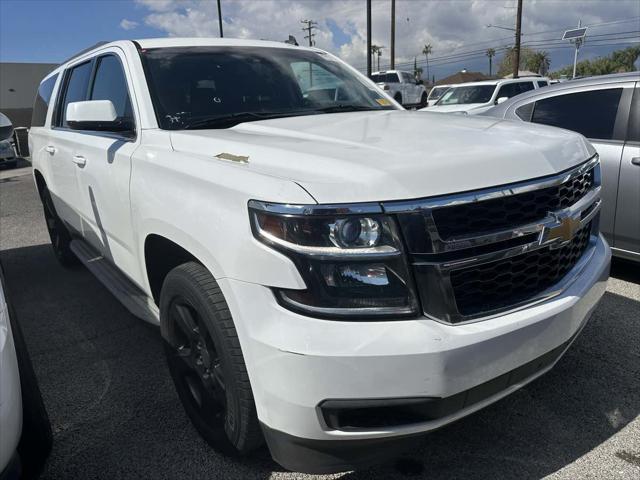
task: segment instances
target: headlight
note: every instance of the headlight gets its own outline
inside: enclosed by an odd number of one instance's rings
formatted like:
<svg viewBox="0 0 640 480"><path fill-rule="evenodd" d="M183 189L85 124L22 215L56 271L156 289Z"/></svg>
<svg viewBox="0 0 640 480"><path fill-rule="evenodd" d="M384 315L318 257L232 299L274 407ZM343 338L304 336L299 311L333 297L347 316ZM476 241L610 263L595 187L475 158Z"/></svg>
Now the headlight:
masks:
<svg viewBox="0 0 640 480"><path fill-rule="evenodd" d="M383 215L377 205L354 209L347 206L290 206L251 201L249 205L253 233L258 240L288 256L297 267L307 286L306 290L274 289L278 302L287 308L313 316L326 317L347 317L351 319L387 316L402 317L418 315L418 306L395 220L391 216Z"/></svg>

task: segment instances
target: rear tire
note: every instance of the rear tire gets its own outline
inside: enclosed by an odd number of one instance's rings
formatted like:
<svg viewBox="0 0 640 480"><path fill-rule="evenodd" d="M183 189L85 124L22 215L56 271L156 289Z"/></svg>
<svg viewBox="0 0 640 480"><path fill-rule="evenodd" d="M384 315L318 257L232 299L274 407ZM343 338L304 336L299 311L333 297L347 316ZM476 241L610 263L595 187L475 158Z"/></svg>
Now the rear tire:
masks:
<svg viewBox="0 0 640 480"><path fill-rule="evenodd" d="M201 264L190 262L181 265L170 271L163 283L160 299L160 314L165 351L171 376L186 413L201 436L215 449L228 455L245 455L259 447L263 442L250 383L234 323L220 288L210 273Z"/></svg>
<svg viewBox="0 0 640 480"><path fill-rule="evenodd" d="M41 192L41 198L43 205L45 219L48 232L50 237L53 250L56 257L62 266L67 267L72 267L76 266L80 263L78 259L71 249L70 246L72 238L67 228L57 214L48 188L44 186Z"/></svg>

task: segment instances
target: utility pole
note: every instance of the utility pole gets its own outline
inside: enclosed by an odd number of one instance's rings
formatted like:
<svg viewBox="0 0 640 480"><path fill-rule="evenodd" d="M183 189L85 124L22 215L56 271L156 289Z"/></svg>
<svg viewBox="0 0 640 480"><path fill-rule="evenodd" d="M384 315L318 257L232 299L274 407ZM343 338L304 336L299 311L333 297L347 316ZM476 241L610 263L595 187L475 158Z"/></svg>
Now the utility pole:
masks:
<svg viewBox="0 0 640 480"><path fill-rule="evenodd" d="M575 49L574 58L572 79L575 79L576 75L577 64L578 52L584 40L584 36L580 38L576 38L575 43L574 41ZM578 23L578 28L582 27L581 26L581 18Z"/></svg>
<svg viewBox="0 0 640 480"><path fill-rule="evenodd" d="M371 32L371 0L366 0L366 14L367 36L367 77L371 78L372 69L371 54L371 45L372 41Z"/></svg>
<svg viewBox="0 0 640 480"><path fill-rule="evenodd" d="M220 38L223 38L223 24L221 10L221 0L217 0L218 17L219 23L219 30Z"/></svg>
<svg viewBox="0 0 640 480"><path fill-rule="evenodd" d="M308 39L309 43L310 48L311 47L315 45L315 40L314 42L313 37L315 37L315 33L312 33L314 28L315 30L317 27L317 22L316 22L312 20L303 20L300 22L306 25L306 26L302 28L302 31L307 33L304 38Z"/></svg>
<svg viewBox="0 0 640 480"><path fill-rule="evenodd" d="M518 78L519 74L520 55L521 45L521 32L522 10L522 0L518 0L517 7L516 32L515 30L515 55L513 69L513 79Z"/></svg>
<svg viewBox="0 0 640 480"><path fill-rule="evenodd" d="M390 56L390 69L393 70L395 69L395 28L396 24L395 17L395 0L391 0L391 33Z"/></svg>

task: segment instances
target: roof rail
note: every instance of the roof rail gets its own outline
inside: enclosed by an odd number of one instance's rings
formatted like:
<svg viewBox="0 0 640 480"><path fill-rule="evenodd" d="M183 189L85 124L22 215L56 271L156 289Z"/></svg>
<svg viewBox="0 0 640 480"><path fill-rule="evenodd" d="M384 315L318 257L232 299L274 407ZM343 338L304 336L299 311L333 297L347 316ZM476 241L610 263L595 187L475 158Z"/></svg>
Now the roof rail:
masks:
<svg viewBox="0 0 640 480"><path fill-rule="evenodd" d="M63 64L68 62L94 49L104 45L110 43L110 41L100 41L95 44L82 50L81 51L66 59L62 62L59 64Z"/></svg>

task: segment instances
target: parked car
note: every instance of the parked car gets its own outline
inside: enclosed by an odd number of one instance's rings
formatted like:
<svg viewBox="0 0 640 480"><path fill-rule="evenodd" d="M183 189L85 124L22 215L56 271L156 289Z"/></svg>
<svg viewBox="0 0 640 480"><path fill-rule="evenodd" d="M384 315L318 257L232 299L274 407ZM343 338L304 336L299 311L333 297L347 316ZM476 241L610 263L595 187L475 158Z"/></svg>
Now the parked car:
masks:
<svg viewBox="0 0 640 480"><path fill-rule="evenodd" d="M594 149L581 135L553 128L478 117L436 116L405 110L375 84L331 54L312 48L249 40L164 38L111 42L83 53L64 63L43 80L38 94L43 106L34 117L29 137L36 185L41 197L53 251L64 266L80 261L136 315L160 326L171 376L187 414L200 434L219 451L246 456L265 440L274 459L288 469L314 473L337 472L379 463L416 443L415 436L440 427L491 404L550 370L577 336L604 293L610 265L610 249L598 232L600 166ZM319 82L299 74L299 66L340 86L342 98L309 95L307 89Z"/></svg>
<svg viewBox="0 0 640 480"><path fill-rule="evenodd" d="M20 327L8 299L4 273L0 264L0 479L12 480L20 478L25 480L36 478L40 472L51 448L52 434L47 414Z"/></svg>
<svg viewBox="0 0 640 480"><path fill-rule="evenodd" d="M17 161L13 147L10 140L12 136L13 128L11 121L4 114L0 113L0 138L2 138L0 141L0 167L12 168L16 166Z"/></svg>
<svg viewBox="0 0 640 480"><path fill-rule="evenodd" d="M399 104L410 107L414 106L425 107L427 104L428 95L422 82L416 79L411 72L396 70L372 72L371 78L375 83L398 102Z"/></svg>
<svg viewBox="0 0 640 480"><path fill-rule="evenodd" d="M481 113L498 104L503 102L512 97L528 91L540 88L548 85L548 79L539 77L528 77L530 78L507 79L491 80L454 85L441 96L433 106L428 108L428 111L442 113L462 112L472 115Z"/></svg>
<svg viewBox="0 0 640 480"><path fill-rule="evenodd" d="M589 139L599 153L602 165L602 186L603 203L601 219L601 230L611 245L614 255L640 262L640 72L607 75L560 83L544 90L537 90L518 97L487 111L485 115L555 126L580 133Z"/></svg>
<svg viewBox="0 0 640 480"><path fill-rule="evenodd" d="M452 85L437 85L432 88L429 93L428 98L428 102L427 106L433 106L437 101Z"/></svg>

